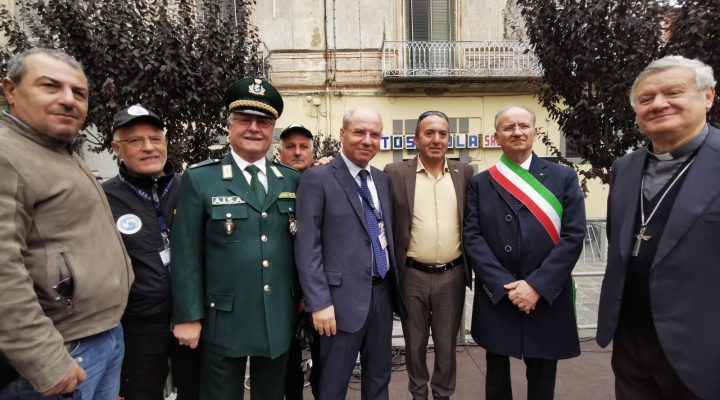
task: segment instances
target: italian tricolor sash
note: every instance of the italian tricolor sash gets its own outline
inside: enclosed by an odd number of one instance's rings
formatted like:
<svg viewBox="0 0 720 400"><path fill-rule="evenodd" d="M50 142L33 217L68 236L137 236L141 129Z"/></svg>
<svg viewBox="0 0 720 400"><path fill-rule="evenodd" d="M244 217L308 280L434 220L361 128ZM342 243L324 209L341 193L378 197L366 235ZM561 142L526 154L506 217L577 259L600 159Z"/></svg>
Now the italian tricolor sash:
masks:
<svg viewBox="0 0 720 400"><path fill-rule="evenodd" d="M504 188L526 206L545 228L556 245L559 241L563 212L562 205L554 195L539 181L526 170L503 155L499 163L489 169L491 176Z"/></svg>

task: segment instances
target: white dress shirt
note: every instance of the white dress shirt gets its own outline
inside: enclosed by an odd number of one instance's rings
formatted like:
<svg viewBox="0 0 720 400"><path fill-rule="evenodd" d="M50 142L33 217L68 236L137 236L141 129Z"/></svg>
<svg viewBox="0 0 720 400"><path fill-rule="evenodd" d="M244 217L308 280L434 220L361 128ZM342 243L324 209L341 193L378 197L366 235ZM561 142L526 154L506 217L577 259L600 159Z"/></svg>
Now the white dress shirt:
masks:
<svg viewBox="0 0 720 400"><path fill-rule="evenodd" d="M533 156L532 157L532 153L524 162L520 164L521 167L526 170L529 170Z"/></svg>
<svg viewBox="0 0 720 400"><path fill-rule="evenodd" d="M259 180L265 188L266 194L268 189L268 182L266 170L266 161L265 157L262 158L254 162L250 163L242 158L233 150L230 151L236 163L239 168L243 173L249 185L251 180L252 176L249 172L244 169L250 164L253 164L259 168L258 177Z"/></svg>
<svg viewBox="0 0 720 400"><path fill-rule="evenodd" d="M362 182L360 176L360 171L364 170L368 171L367 184L372 197L372 200L376 209L383 215L382 208L378 197L377 190L372 177L370 165L368 164L365 168L361 168L348 159L341 151L340 153L342 158L346 164L349 170L351 175L355 180L359 186L362 186ZM386 246L385 252L389 271L391 263L387 248ZM358 197L362 206L362 198L358 192ZM384 234L388 234L387 229ZM375 275L374 268L372 274Z"/></svg>

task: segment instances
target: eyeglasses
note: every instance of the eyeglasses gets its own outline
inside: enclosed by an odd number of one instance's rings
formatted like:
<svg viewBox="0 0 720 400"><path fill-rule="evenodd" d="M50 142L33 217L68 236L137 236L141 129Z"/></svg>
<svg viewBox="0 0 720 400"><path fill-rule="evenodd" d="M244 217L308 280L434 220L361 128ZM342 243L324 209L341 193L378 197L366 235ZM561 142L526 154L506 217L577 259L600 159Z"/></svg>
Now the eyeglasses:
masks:
<svg viewBox="0 0 720 400"><path fill-rule="evenodd" d="M245 127L251 125L254 120L256 124L259 128L267 129L274 127L275 122L276 121L270 118L250 116L245 115L242 115L232 118L232 121L237 123L241 126Z"/></svg>
<svg viewBox="0 0 720 400"><path fill-rule="evenodd" d="M155 137L145 138L139 138L139 137L123 140L114 140L114 142L126 142L129 146L134 148L138 148L144 145L146 141L149 141L151 145L155 147L159 147L166 144L166 138L159 136Z"/></svg>
<svg viewBox="0 0 720 400"><path fill-rule="evenodd" d="M67 314L69 315L73 313L73 301L75 294L75 276L65 253L60 253L60 256L72 276L64 279L59 271L59 281L53 288L59 297L55 300L64 300Z"/></svg>
<svg viewBox="0 0 720 400"><path fill-rule="evenodd" d="M515 132L518 127L521 132L527 132L535 128L535 127L529 124L515 124L513 125L509 125L501 127L501 131L511 134Z"/></svg>
<svg viewBox="0 0 720 400"><path fill-rule="evenodd" d="M439 111L426 111L420 115L418 119L418 123L425 118L431 115L435 115L439 116L443 118L447 121L449 122L447 115Z"/></svg>

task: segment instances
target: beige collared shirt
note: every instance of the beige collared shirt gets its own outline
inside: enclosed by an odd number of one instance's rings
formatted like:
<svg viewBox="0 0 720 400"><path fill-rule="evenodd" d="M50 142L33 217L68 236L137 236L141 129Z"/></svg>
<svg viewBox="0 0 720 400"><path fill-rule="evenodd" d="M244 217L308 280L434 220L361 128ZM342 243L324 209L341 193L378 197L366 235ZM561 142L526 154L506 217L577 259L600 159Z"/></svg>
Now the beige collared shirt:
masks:
<svg viewBox="0 0 720 400"><path fill-rule="evenodd" d="M430 264L441 264L450 262L461 256L461 230L456 193L446 161L443 170L437 178L428 173L418 157L418 162L416 178L413 215L410 239L407 256L419 262Z"/></svg>

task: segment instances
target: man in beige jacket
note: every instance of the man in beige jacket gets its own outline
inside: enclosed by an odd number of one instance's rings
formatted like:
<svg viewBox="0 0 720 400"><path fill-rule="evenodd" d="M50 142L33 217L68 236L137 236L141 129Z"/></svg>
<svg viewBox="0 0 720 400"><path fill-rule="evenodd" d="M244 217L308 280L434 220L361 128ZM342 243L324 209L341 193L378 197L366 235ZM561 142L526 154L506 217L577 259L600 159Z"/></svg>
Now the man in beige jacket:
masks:
<svg viewBox="0 0 720 400"><path fill-rule="evenodd" d="M0 362L11 365L20 375L0 390L0 400L33 399L74 392L74 397L86 400L117 400L124 347L122 329L119 324L133 279L131 265L102 189L86 165L72 150L72 144L88 113L88 85L80 64L64 53L45 49L32 49L15 56L8 64L8 76L2 79L2 86L11 111L0 112L0 275Z"/></svg>

